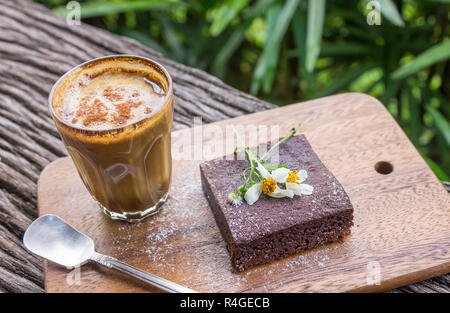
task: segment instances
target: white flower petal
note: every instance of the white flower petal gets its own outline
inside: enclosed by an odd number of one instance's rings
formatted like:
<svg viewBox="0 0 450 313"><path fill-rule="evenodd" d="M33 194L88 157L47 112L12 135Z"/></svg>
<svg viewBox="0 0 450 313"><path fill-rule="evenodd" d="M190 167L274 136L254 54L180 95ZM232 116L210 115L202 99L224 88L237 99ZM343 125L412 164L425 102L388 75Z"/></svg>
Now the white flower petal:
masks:
<svg viewBox="0 0 450 313"><path fill-rule="evenodd" d="M256 161L257 165L257 169L261 175L264 179L270 178L272 177L271 175L260 162Z"/></svg>
<svg viewBox="0 0 450 313"><path fill-rule="evenodd" d="M258 200L262 192L262 188L261 183L256 183L249 188L245 194L244 198L249 205L251 205Z"/></svg>
<svg viewBox="0 0 450 313"><path fill-rule="evenodd" d="M298 178L297 182L298 181L300 183L304 182L307 179L308 175L306 170L301 170L297 172Z"/></svg>
<svg viewBox="0 0 450 313"><path fill-rule="evenodd" d="M304 195L310 195L312 194L314 190L313 186L306 184L300 184L301 193Z"/></svg>
<svg viewBox="0 0 450 313"><path fill-rule="evenodd" d="M286 184L286 188L287 190L291 190L294 194L295 195L300 195L302 194L301 189L299 184L295 183L291 183L287 182Z"/></svg>
<svg viewBox="0 0 450 313"><path fill-rule="evenodd" d="M268 195L275 198L280 198L287 197L292 198L294 195L293 191L284 189L282 189L277 186L274 192Z"/></svg>
<svg viewBox="0 0 450 313"><path fill-rule="evenodd" d="M283 183L287 181L286 180L290 172L290 170L286 168L278 168L271 172L273 178L279 183Z"/></svg>

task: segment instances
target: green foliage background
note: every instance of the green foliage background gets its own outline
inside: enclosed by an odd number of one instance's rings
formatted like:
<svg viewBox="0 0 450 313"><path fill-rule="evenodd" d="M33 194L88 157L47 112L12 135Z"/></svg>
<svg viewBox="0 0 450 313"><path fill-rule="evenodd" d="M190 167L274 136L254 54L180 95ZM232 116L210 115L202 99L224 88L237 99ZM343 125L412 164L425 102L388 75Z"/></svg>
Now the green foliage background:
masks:
<svg viewBox="0 0 450 313"><path fill-rule="evenodd" d="M450 36L449 14L450 0L377 0L381 7L381 25L368 25L366 17L375 8L366 0L356 1L334 0L255 0L198 1L122 0L86 0L80 1L82 21L133 38L174 60L209 72L235 87L278 105L282 105L348 91L367 93L379 99L387 108L440 179L450 181L450 103ZM68 13L65 0L40 1L62 16Z"/></svg>

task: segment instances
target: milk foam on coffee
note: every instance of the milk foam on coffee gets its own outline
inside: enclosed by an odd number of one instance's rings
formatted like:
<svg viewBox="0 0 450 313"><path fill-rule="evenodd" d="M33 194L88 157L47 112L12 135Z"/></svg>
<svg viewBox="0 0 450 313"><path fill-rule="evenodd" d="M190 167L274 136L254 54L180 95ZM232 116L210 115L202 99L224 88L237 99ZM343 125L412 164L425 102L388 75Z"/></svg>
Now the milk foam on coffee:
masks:
<svg viewBox="0 0 450 313"><path fill-rule="evenodd" d="M59 102L54 104L56 113L66 122L75 127L96 130L101 130L114 128L128 125L139 121L156 113L164 103L165 93L163 88L156 83L150 78L138 72L123 71L120 68L113 71L98 72L93 75L86 73L78 76L72 80L71 84L65 87Z"/></svg>

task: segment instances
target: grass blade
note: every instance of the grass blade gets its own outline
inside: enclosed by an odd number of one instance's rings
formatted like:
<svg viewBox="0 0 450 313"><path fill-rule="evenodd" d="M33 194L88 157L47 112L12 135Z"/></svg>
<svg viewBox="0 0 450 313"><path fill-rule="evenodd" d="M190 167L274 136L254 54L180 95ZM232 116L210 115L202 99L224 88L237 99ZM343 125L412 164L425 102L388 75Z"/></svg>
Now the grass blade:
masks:
<svg viewBox="0 0 450 313"><path fill-rule="evenodd" d="M147 10L161 8L165 8L175 4L180 5L184 5L177 1L171 0L167 1L161 0L141 0L139 1L108 2L95 2L81 3L81 18L86 18L102 16L121 13L132 11ZM60 16L65 17L68 12L66 6L60 6L53 10L54 13Z"/></svg>
<svg viewBox="0 0 450 313"><path fill-rule="evenodd" d="M219 7L216 15L214 15L211 27L210 28L210 35L216 36L220 34L228 25L242 10L242 9L246 7L250 0L227 0Z"/></svg>
<svg viewBox="0 0 450 313"><path fill-rule="evenodd" d="M312 72L314 68L315 64L320 53L320 47L321 43L323 26L325 10L325 0L308 0L308 19L307 23L306 46L306 69L308 72Z"/></svg>
<svg viewBox="0 0 450 313"><path fill-rule="evenodd" d="M374 67L374 65L366 65L350 70L341 76L331 84L314 95L314 97L321 97L330 95L336 93L340 91L347 86L353 81L359 77L367 71Z"/></svg>
<svg viewBox="0 0 450 313"><path fill-rule="evenodd" d="M266 39L263 50L254 71L251 85L250 90L251 94L256 94L259 90L268 68L269 68L269 64L275 62L278 57L277 51L270 51L271 43L270 39L273 38L273 34L275 30L277 17L279 16L281 9L281 4L278 2L272 5L268 10L266 17L267 30Z"/></svg>
<svg viewBox="0 0 450 313"><path fill-rule="evenodd" d="M392 24L403 27L405 24L402 18L400 13L398 11L396 6L393 1L389 0L378 0L379 4L380 4L381 14L391 22Z"/></svg>
<svg viewBox="0 0 450 313"><path fill-rule="evenodd" d="M122 29L119 29L118 33L122 35L127 36L136 40L156 51L166 55L168 54L166 50L155 40L146 34L142 32L132 29L124 28L120 28Z"/></svg>
<svg viewBox="0 0 450 313"><path fill-rule="evenodd" d="M229 60L234 53L239 47L245 38L245 33L250 24L256 17L261 15L274 0L261 0L255 4L243 13L244 21L238 28L234 30L223 45L223 47L214 59L211 69L212 74L221 78L225 77L226 67Z"/></svg>
<svg viewBox="0 0 450 313"><path fill-rule="evenodd" d="M320 55L322 57L332 57L347 56L360 55L364 56L376 54L372 46L356 43L348 42L344 44L333 43L323 44L321 48Z"/></svg>
<svg viewBox="0 0 450 313"><path fill-rule="evenodd" d="M170 48L174 58L178 61L182 62L184 60L185 54L183 47L177 36L177 34L173 24L172 23L166 16L159 16L159 18L158 19L162 27L163 34L166 41Z"/></svg>
<svg viewBox="0 0 450 313"><path fill-rule="evenodd" d="M391 74L391 79L402 79L419 71L431 65L445 60L450 58L450 40L448 41L442 42L428 49L415 58L410 62L405 64Z"/></svg>
<svg viewBox="0 0 450 313"><path fill-rule="evenodd" d="M306 88L305 93L307 98L310 98L314 91L314 87L315 83L313 73L306 71L306 54L306 41L307 17L306 12L299 6L297 9L293 19L293 30L294 40L296 48L296 54L302 69L302 77L306 84Z"/></svg>
<svg viewBox="0 0 450 313"><path fill-rule="evenodd" d="M439 132L440 132L447 143L447 144L450 148L450 124L446 119L439 111L434 108L430 106L427 106L427 111L431 116L433 120L434 124Z"/></svg>
<svg viewBox="0 0 450 313"><path fill-rule="evenodd" d="M256 66L251 87L251 93L256 94L260 87L262 82L264 82L264 91L269 92L273 83L275 72L278 62L278 57L281 43L298 5L299 0L287 0L281 9L281 4L276 3L269 8L267 16L267 32L266 41L261 55Z"/></svg>
<svg viewBox="0 0 450 313"><path fill-rule="evenodd" d="M246 24L244 27L240 27L234 31L226 41L222 48L215 58L211 69L211 73L219 78L223 78L225 74L226 65L233 54L241 44L245 38Z"/></svg>
<svg viewBox="0 0 450 313"><path fill-rule="evenodd" d="M422 156L439 180L446 181L450 181L450 179L449 177L441 167L432 160L426 156L422 154Z"/></svg>
<svg viewBox="0 0 450 313"><path fill-rule="evenodd" d="M407 102L409 109L410 118L409 123L409 135L414 145L417 147L420 145L419 139L421 132L422 123L420 111L419 104L414 97L412 91L410 84L406 82L405 87L401 97L405 97L405 101Z"/></svg>

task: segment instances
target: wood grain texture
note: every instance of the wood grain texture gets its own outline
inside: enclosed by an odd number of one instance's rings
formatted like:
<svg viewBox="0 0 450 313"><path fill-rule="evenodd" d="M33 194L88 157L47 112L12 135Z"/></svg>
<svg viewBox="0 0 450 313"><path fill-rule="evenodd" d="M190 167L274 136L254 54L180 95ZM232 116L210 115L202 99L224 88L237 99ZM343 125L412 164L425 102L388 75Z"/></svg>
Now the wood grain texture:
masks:
<svg viewBox="0 0 450 313"><path fill-rule="evenodd" d="M109 220L96 205L82 184L69 158L58 160L45 169L39 181L38 196L40 214L57 214L93 238L99 252L108 254L145 270L199 291L210 292L304 292L383 291L446 273L450 270L450 196L426 164L384 107L375 99L365 95L352 93L329 97L206 125L202 129L204 134L211 134L218 125L223 129L228 125L279 125L281 137L287 134L292 126L302 121L301 129L322 161L343 185L355 208L353 233L343 242L331 244L237 274L232 272L224 243L202 192L198 165L201 161L175 160L171 195L160 214L135 225ZM49 263L46 274L46 290L52 292L103 292L110 291L133 292L145 290L142 286L122 279L111 273L98 271L90 265L81 269L81 284L69 286L66 282L67 271ZM379 262L381 281L379 285L367 285L368 265L372 262ZM379 160L393 163L394 171L387 175L378 174L373 167ZM225 139L215 136L203 136L203 146L223 147ZM188 139L196 129L183 130L173 133L174 146ZM209 158L232 152L233 145L226 151L215 150ZM198 151L200 147L193 144L191 151Z"/></svg>

